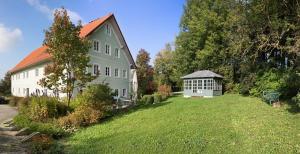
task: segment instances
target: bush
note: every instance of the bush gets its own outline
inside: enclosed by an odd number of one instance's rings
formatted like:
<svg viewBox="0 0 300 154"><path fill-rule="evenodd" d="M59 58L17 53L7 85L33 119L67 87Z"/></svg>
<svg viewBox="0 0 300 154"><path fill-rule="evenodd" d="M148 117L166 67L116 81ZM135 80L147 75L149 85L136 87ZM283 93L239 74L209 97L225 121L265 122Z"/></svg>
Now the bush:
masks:
<svg viewBox="0 0 300 154"><path fill-rule="evenodd" d="M154 99L153 95L144 95L140 101L140 103L145 105L149 104L153 104L154 103Z"/></svg>
<svg viewBox="0 0 300 154"><path fill-rule="evenodd" d="M109 86L108 85L98 84L94 84L96 85L91 85L86 88L83 92L83 93L78 95L71 103L72 105L70 106L74 109L75 109L79 106L86 104L89 106L91 105L92 106L97 110L98 110L106 115L112 110L113 100L113 93Z"/></svg>
<svg viewBox="0 0 300 154"><path fill-rule="evenodd" d="M239 93L243 95L249 95L250 93L251 88L253 88L255 84L256 76L255 74L251 74L249 75L243 79L239 86Z"/></svg>
<svg viewBox="0 0 300 154"><path fill-rule="evenodd" d="M153 95L154 101L154 103L161 103L163 101L162 96L161 94L155 94Z"/></svg>
<svg viewBox="0 0 300 154"><path fill-rule="evenodd" d="M50 135L55 138L58 138L63 136L66 135L66 132L57 125L54 121L46 123L32 121L29 117L23 114L20 114L14 117L14 124L18 127L23 128L28 127L30 131L35 131L49 135Z"/></svg>
<svg viewBox="0 0 300 154"><path fill-rule="evenodd" d="M104 116L104 113L98 110L96 110L94 106L90 104L83 104L85 105L78 106L73 113L69 114L68 116L62 117L58 119L58 124L64 129L68 131L81 126L87 126L95 123Z"/></svg>
<svg viewBox="0 0 300 154"><path fill-rule="evenodd" d="M163 100L167 99L170 95L171 96L172 91L171 86L167 85L160 85L158 88L158 93L161 94Z"/></svg>
<svg viewBox="0 0 300 154"><path fill-rule="evenodd" d="M298 107L299 109L300 107L300 91L297 95L292 98L292 100Z"/></svg>
<svg viewBox="0 0 300 154"><path fill-rule="evenodd" d="M17 106L19 102L22 98L23 97L18 97L12 96L11 98L10 96L9 103L11 106Z"/></svg>
<svg viewBox="0 0 300 154"><path fill-rule="evenodd" d="M57 99L49 97L41 96L43 97L32 97L29 107L29 116L31 120L40 122L44 122L51 118L57 117L57 104L59 104L59 102Z"/></svg>

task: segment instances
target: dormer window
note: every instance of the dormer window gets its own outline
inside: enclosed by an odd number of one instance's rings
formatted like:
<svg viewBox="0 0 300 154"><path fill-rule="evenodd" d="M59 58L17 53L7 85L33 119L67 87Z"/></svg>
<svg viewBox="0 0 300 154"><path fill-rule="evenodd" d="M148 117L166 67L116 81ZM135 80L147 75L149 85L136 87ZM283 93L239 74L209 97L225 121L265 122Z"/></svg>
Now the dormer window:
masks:
<svg viewBox="0 0 300 154"><path fill-rule="evenodd" d="M93 47L94 51L99 52L99 41L95 40L93 43Z"/></svg>
<svg viewBox="0 0 300 154"><path fill-rule="evenodd" d="M106 24L106 33L109 35L111 35L111 28L109 24Z"/></svg>
<svg viewBox="0 0 300 154"><path fill-rule="evenodd" d="M111 48L109 44L106 44L105 51L105 52L107 55L111 55L110 49L111 51L110 47Z"/></svg>

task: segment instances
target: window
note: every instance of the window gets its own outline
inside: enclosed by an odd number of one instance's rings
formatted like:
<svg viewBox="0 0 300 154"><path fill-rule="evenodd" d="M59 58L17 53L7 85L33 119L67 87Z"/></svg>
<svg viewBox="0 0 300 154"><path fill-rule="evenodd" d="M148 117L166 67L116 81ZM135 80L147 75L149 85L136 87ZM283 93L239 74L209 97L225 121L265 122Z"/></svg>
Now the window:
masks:
<svg viewBox="0 0 300 154"><path fill-rule="evenodd" d="M27 71L26 74L26 78L29 78L29 71Z"/></svg>
<svg viewBox="0 0 300 154"><path fill-rule="evenodd" d="M193 80L193 93L197 93L197 80Z"/></svg>
<svg viewBox="0 0 300 154"><path fill-rule="evenodd" d="M125 97L126 97L127 93L127 89L122 89L122 96Z"/></svg>
<svg viewBox="0 0 300 154"><path fill-rule="evenodd" d="M204 80L204 89L207 89L207 80Z"/></svg>
<svg viewBox="0 0 300 154"><path fill-rule="evenodd" d="M123 78L127 78L127 70L123 70Z"/></svg>
<svg viewBox="0 0 300 154"><path fill-rule="evenodd" d="M98 64L94 64L93 67L93 75L100 75L100 69Z"/></svg>
<svg viewBox="0 0 300 154"><path fill-rule="evenodd" d="M202 80L198 80L198 84L197 88L198 90L202 89Z"/></svg>
<svg viewBox="0 0 300 154"><path fill-rule="evenodd" d="M110 67L105 67L105 74L106 76L110 76Z"/></svg>
<svg viewBox="0 0 300 154"><path fill-rule="evenodd" d="M94 51L100 52L99 51L99 41L96 41L95 39L93 46Z"/></svg>
<svg viewBox="0 0 300 154"><path fill-rule="evenodd" d="M25 79L26 75L25 77L25 72L23 72L23 79Z"/></svg>
<svg viewBox="0 0 300 154"><path fill-rule="evenodd" d="M115 89L115 96L119 97L119 90L117 89Z"/></svg>
<svg viewBox="0 0 300 154"><path fill-rule="evenodd" d="M39 76L39 69L35 69L35 76Z"/></svg>
<svg viewBox="0 0 300 154"><path fill-rule="evenodd" d="M117 48L115 48L115 56L116 58L120 58L119 51L119 49Z"/></svg>
<svg viewBox="0 0 300 154"><path fill-rule="evenodd" d="M21 94L20 89L19 87L18 90L18 94Z"/></svg>
<svg viewBox="0 0 300 154"><path fill-rule="evenodd" d="M119 77L119 69L117 68L115 68L114 73L115 73L115 77Z"/></svg>
<svg viewBox="0 0 300 154"><path fill-rule="evenodd" d="M106 33L109 35L111 35L111 28L109 24L106 24Z"/></svg>
<svg viewBox="0 0 300 154"><path fill-rule="evenodd" d="M105 52L107 55L111 55L110 49L110 45L106 44L105 51Z"/></svg>
<svg viewBox="0 0 300 154"><path fill-rule="evenodd" d="M192 80L188 80L188 89L191 90L192 82Z"/></svg>
<svg viewBox="0 0 300 154"><path fill-rule="evenodd" d="M188 80L184 80L184 89L187 90L188 88Z"/></svg>

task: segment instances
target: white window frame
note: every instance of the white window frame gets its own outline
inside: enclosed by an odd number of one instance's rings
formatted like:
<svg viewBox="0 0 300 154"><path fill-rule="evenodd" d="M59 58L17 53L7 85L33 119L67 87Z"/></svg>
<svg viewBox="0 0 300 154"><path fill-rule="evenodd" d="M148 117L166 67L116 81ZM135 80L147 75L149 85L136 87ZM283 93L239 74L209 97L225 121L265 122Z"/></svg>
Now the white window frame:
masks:
<svg viewBox="0 0 300 154"><path fill-rule="evenodd" d="M120 58L120 49L119 48L115 48L114 55L116 58ZM118 53L117 55L115 54Z"/></svg>
<svg viewBox="0 0 300 154"><path fill-rule="evenodd" d="M111 45L107 43L105 45L105 54L107 55L111 55ZM110 53L107 53L107 46L108 48L108 52Z"/></svg>
<svg viewBox="0 0 300 154"><path fill-rule="evenodd" d="M122 90L122 97L127 97L127 90L128 89L124 88ZM125 89L125 94L124 92Z"/></svg>
<svg viewBox="0 0 300 154"><path fill-rule="evenodd" d="M110 36L111 36L112 30L110 25L108 24L106 24L106 33Z"/></svg>
<svg viewBox="0 0 300 154"><path fill-rule="evenodd" d="M111 75L111 67L110 66L106 66L105 69L105 76L110 77ZM109 69L108 73L110 74L108 76L107 74L107 67Z"/></svg>
<svg viewBox="0 0 300 154"><path fill-rule="evenodd" d="M126 69L123 69L122 72L122 77L124 78L128 78L128 74L127 76L128 72ZM124 73L125 70L125 75Z"/></svg>
<svg viewBox="0 0 300 154"><path fill-rule="evenodd" d="M120 76L120 69L119 68L115 68L114 71L114 77L115 77L119 78ZM116 69L118 73L116 77Z"/></svg>
<svg viewBox="0 0 300 154"><path fill-rule="evenodd" d="M35 71L35 76L38 77L39 75L39 68L36 68Z"/></svg>
<svg viewBox="0 0 300 154"><path fill-rule="evenodd" d="M97 64L98 68L98 72L100 76L101 70L100 65L96 63L94 63L93 66L92 71L94 72L92 73L94 76L99 75L95 73L95 67Z"/></svg>
<svg viewBox="0 0 300 154"><path fill-rule="evenodd" d="M115 89L114 92L116 93L117 91L117 93L116 97L120 97L119 89Z"/></svg>
<svg viewBox="0 0 300 154"><path fill-rule="evenodd" d="M101 52L100 48L101 49L100 47L101 45L100 46L100 41L98 40L93 40L93 51L96 52ZM99 45L97 46L96 46L96 50L95 48L95 43L98 43L96 45Z"/></svg>

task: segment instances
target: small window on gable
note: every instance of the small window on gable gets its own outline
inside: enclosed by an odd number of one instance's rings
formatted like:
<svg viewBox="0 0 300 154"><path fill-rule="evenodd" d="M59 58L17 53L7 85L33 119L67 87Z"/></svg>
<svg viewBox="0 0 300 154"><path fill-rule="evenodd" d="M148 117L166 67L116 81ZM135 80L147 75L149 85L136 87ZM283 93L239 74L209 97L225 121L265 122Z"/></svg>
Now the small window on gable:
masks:
<svg viewBox="0 0 300 154"><path fill-rule="evenodd" d="M106 33L109 35L111 35L111 30L112 32L110 25L108 24L106 24Z"/></svg>
<svg viewBox="0 0 300 154"><path fill-rule="evenodd" d="M120 58L119 48L115 48L115 56L116 58Z"/></svg>
<svg viewBox="0 0 300 154"><path fill-rule="evenodd" d="M106 44L105 51L105 52L107 55L111 55L110 49L110 45L108 44Z"/></svg>
<svg viewBox="0 0 300 154"><path fill-rule="evenodd" d="M98 64L94 64L93 67L93 75L100 75L100 68Z"/></svg>
<svg viewBox="0 0 300 154"><path fill-rule="evenodd" d="M127 70L123 70L123 78L127 78Z"/></svg>
<svg viewBox="0 0 300 154"><path fill-rule="evenodd" d="M39 76L39 69L35 69L35 76Z"/></svg>
<svg viewBox="0 0 300 154"><path fill-rule="evenodd" d="M97 52L101 51L99 49L99 41L95 40L94 39L93 46L93 50Z"/></svg>

